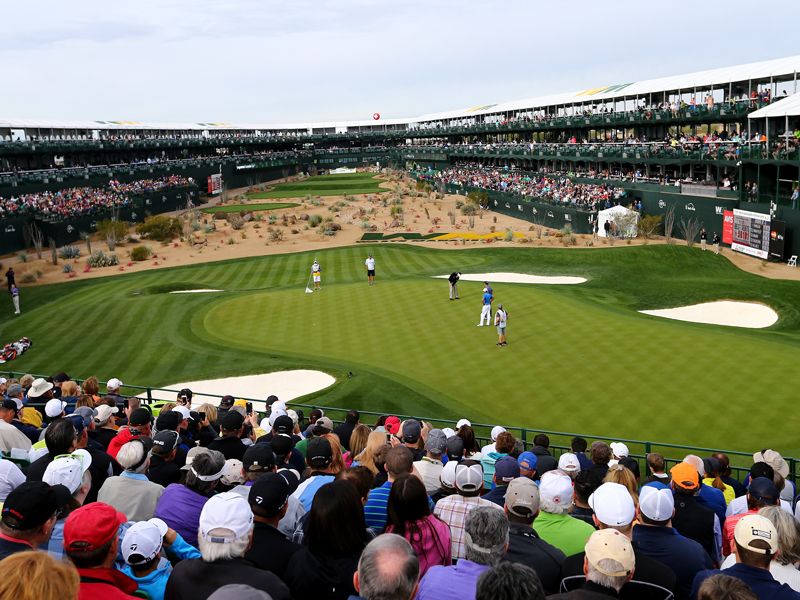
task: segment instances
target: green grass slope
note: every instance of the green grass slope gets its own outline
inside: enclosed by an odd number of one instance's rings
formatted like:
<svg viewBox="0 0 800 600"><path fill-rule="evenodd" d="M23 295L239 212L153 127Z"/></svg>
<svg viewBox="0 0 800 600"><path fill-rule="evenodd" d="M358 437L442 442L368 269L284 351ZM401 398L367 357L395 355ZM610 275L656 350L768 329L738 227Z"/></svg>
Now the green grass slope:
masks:
<svg viewBox="0 0 800 600"><path fill-rule="evenodd" d="M243 211L268 211L294 207L299 205L296 203L253 203L251 204L235 204L215 206L202 209L202 212L210 214L217 213L237 213Z"/></svg>
<svg viewBox="0 0 800 600"><path fill-rule="evenodd" d="M250 199L267 199L303 197L307 195L318 196L326 196L352 194L373 194L387 191L379 186L381 180L375 179L375 175L371 173L355 173L349 174L314 176L302 181L282 183L276 184L270 192L254 192L247 194Z"/></svg>

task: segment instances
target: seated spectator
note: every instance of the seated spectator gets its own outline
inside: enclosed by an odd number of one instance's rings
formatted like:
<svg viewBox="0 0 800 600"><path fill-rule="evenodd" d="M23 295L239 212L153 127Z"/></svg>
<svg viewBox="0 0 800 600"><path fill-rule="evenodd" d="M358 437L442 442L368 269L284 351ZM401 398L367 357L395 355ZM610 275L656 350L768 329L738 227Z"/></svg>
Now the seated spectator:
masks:
<svg viewBox="0 0 800 600"><path fill-rule="evenodd" d="M4 575L0 579L0 598L7 598L17 600L73 600L79 598L79 575L71 563L55 559L44 552L30 551L16 554L0 561L0 571Z"/></svg>
<svg viewBox="0 0 800 600"><path fill-rule="evenodd" d="M45 431L45 443L47 452L30 464L26 472L28 481L41 481L47 467L57 455L70 454L76 449L77 434L74 422L70 418L62 417L52 421Z"/></svg>
<svg viewBox="0 0 800 600"><path fill-rule="evenodd" d="M157 504L164 491L163 487L148 480L146 474L149 464L149 452L152 446L152 439L143 437L134 439L121 447L117 456L119 464L125 469L119 476L108 477L98 493L98 501L103 502L110 505L127 516L128 520L136 521L150 519L153 515Z"/></svg>
<svg viewBox="0 0 800 600"><path fill-rule="evenodd" d="M335 480L347 481L351 483L355 486L363 504L366 504L369 494L372 489L373 477L371 472L366 467L360 466L352 467L340 472L335 476Z"/></svg>
<svg viewBox="0 0 800 600"><path fill-rule="evenodd" d="M102 445L105 450L107 450L111 442L117 436L117 428L115 424L116 409L106 404L101 404L96 408L97 414L94 418L95 426L93 439Z"/></svg>
<svg viewBox="0 0 800 600"><path fill-rule="evenodd" d="M676 578L676 597L681 598L688 598L695 575L704 569L710 568L713 560L697 541L679 535L672 527L671 520L674 514L674 501L672 491L668 488L654 487L659 484L642 487L637 512L638 525L633 529L633 542L637 545L640 552L664 564L672 570Z"/></svg>
<svg viewBox="0 0 800 600"><path fill-rule="evenodd" d="M258 567L276 574L283 580L290 558L302 547L288 540L278 527L280 522L286 515L290 493L290 486L286 479L276 472L267 472L254 482L249 489L248 501L254 516L254 526L252 543L244 557Z"/></svg>
<svg viewBox="0 0 800 600"><path fill-rule="evenodd" d="M548 593L556 593L559 588L561 566L565 558L564 553L541 539L532 526L539 513L539 488L529 479L521 477L510 482L505 498L504 510L509 522L509 546L503 560L526 565L534 570L541 582L540 586Z"/></svg>
<svg viewBox="0 0 800 600"><path fill-rule="evenodd" d="M591 460L586 456L587 442L585 438L577 436L571 440L571 451L577 456L582 472L590 468L592 464Z"/></svg>
<svg viewBox="0 0 800 600"><path fill-rule="evenodd" d="M784 486L778 486L781 495L781 499L790 503L794 502L795 496L795 488L793 483L788 479L790 472L789 465L779 452L770 449L766 449L753 454L753 463L765 462L771 466L776 474L783 478Z"/></svg>
<svg viewBox="0 0 800 600"><path fill-rule="evenodd" d="M581 552L587 540L594 530L592 526L583 521L572 517L569 513L572 506L573 490L572 479L562 472L557 470L547 472L542 476L539 489L540 495L540 513L536 520L535 527L537 534L545 541L558 548L568 556Z"/></svg>
<svg viewBox="0 0 800 600"><path fill-rule="evenodd" d="M413 461L417 461L421 460L425 454L425 450L419 447L422 431L422 426L421 422L415 419L409 419L401 423L400 432L399 430L398 438L403 446L407 447L412 453L413 457Z"/></svg>
<svg viewBox="0 0 800 600"><path fill-rule="evenodd" d="M670 475L665 470L665 461L663 455L656 453L648 453L646 459L649 474L647 478L643 481L643 485L653 482L659 482L665 485L669 485L670 479Z"/></svg>
<svg viewBox="0 0 800 600"><path fill-rule="evenodd" d="M630 540L624 535L613 529L602 529L594 532L586 543L585 550L584 566L585 582L580 589L550 596L554 600L564 600L592 598L619 597L624 585L633 578L635 571L635 557Z"/></svg>
<svg viewBox="0 0 800 600"><path fill-rule="evenodd" d="M778 533L773 524L766 518L757 514L747 514L737 521L734 536L736 563L724 571L710 570L699 572L694 579L692 590L693 597L697 597L698 590L706 578L721 573L740 579L750 586L759 600L769 600L800 599L800 594L785 584L777 582L769 571L772 558L779 550Z"/></svg>
<svg viewBox="0 0 800 600"><path fill-rule="evenodd" d="M490 446L483 447L482 452L483 457L481 460L484 476L484 489L492 490L495 464L498 460L509 455L514 449L516 440L513 436L505 431L498 433L494 442L491 446L495 450L489 450Z"/></svg>
<svg viewBox="0 0 800 600"><path fill-rule="evenodd" d="M388 499L392 485L396 478L402 474L412 473L413 467L413 455L410 449L405 445L400 445L389 449L386 454L386 463L387 481L382 485L371 490L367 502L364 506L365 517L367 525L377 533L382 532L386 525Z"/></svg>
<svg viewBox="0 0 800 600"><path fill-rule="evenodd" d="M419 563L409 543L398 535L385 534L377 537L366 546L360 558L357 571L354 575L354 587L362 600L411 600L416 597L420 575Z"/></svg>
<svg viewBox="0 0 800 600"><path fill-rule="evenodd" d="M330 440L324 437L314 437L307 443L306 461L310 471L306 478L300 484L292 496L300 501L306 511L309 512L316 492L324 485L333 481L336 473L340 470L333 464L333 448Z"/></svg>
<svg viewBox="0 0 800 600"><path fill-rule="evenodd" d="M746 490L740 481L732 477L732 473L730 465L730 459L726 454L718 452L711 455L712 457L718 460L720 465L719 474L722 481L734 489L735 497L745 496Z"/></svg>
<svg viewBox="0 0 800 600"><path fill-rule="evenodd" d="M497 504L502 507L505 501L505 496L509 483L520 476L520 470L518 460L510 456L505 456L497 461L494 465L494 471L493 480L494 488L483 497L484 500L488 500Z"/></svg>
<svg viewBox="0 0 800 600"><path fill-rule="evenodd" d="M241 436L244 430L244 418L239 412L233 411L229 411L220 422L221 436L208 443L209 450L215 450L220 452L224 455L226 459L234 459L241 460L245 454L246 447L242 441Z"/></svg>
<svg viewBox="0 0 800 600"><path fill-rule="evenodd" d="M704 458L703 461L705 473L702 483L706 485L722 491L726 504L729 504L735 497L735 492L733 487L723 482L719 474L720 468L720 464L718 460L714 458ZM794 498L789 498L790 501Z"/></svg>
<svg viewBox="0 0 800 600"><path fill-rule="evenodd" d="M717 574L709 577L703 581L699 588L697 595L697 600L758 600L758 598L750 587L750 586L740 579L722 574Z"/></svg>
<svg viewBox="0 0 800 600"><path fill-rule="evenodd" d="M10 460L0 459L0 509L10 493L20 485L26 481L26 477L17 465Z"/></svg>
<svg viewBox="0 0 800 600"><path fill-rule="evenodd" d="M466 540L465 529L465 523L470 511L480 507L488 507L498 510L502 509L496 503L482 499L480 495L483 485L483 473L480 463L472 460L464 460L453 467L454 482L457 493L441 499L435 505L434 514L449 526L451 534L451 550L453 560L466 557L465 544ZM444 477L449 469L445 468L442 473L444 486Z"/></svg>
<svg viewBox="0 0 800 600"><path fill-rule="evenodd" d="M429 501L424 485L416 476L406 473L398 476L391 487L387 508L388 520L387 533L393 533L403 537L410 543L419 561L419 573L421 578L433 565L449 566L451 562L451 537L449 527L431 512Z"/></svg>
<svg viewBox="0 0 800 600"><path fill-rule="evenodd" d="M64 548L67 556L77 569L80 577L80 599L94 599L113 600L130 598L138 587L135 581L114 567L119 545L118 528L126 522L126 516L103 502L95 502L73 511L67 519L64 528Z"/></svg>
<svg viewBox="0 0 800 600"><path fill-rule="evenodd" d="M582 470L575 478L573 484L573 505L570 511L570 515L595 527L594 520L594 513L589 504L589 498L594 491L603 483L600 473L596 470Z"/></svg>
<svg viewBox="0 0 800 600"><path fill-rule="evenodd" d="M609 467L613 466L619 463L622 458L627 458L629 454L629 450L626 444L621 442L611 442L609 445L612 453L612 457L609 463Z"/></svg>
<svg viewBox="0 0 800 600"><path fill-rule="evenodd" d="M609 467L609 462L612 457L612 452L610 447L607 443L600 441L594 441L590 448L590 456L592 463L590 470L597 471L600 476L601 480L605 477Z"/></svg>
<svg viewBox="0 0 800 600"><path fill-rule="evenodd" d="M696 497L700 503L707 506L712 509L719 518L721 524L723 524L726 518L726 504L723 492L715 488L709 486L701 482L700 489ZM693 466L698 472L702 480L705 475L705 468L702 459L695 455L687 455L683 461Z"/></svg>
<svg viewBox="0 0 800 600"><path fill-rule="evenodd" d="M150 410L146 408L137 408L129 412L128 425L119 428L116 436L112 439L108 445L107 453L115 459L119 450L125 443L140 437L152 437L151 421L152 417Z"/></svg>
<svg viewBox="0 0 800 600"><path fill-rule="evenodd" d="M203 508L209 499L213 495L222 476L225 464L224 456L220 452L204 449L191 460L184 484L170 484L158 500L153 516L165 521L169 527L177 531L188 543L198 548L198 528Z"/></svg>
<svg viewBox="0 0 800 600"><path fill-rule="evenodd" d="M538 459L534 453L529 451L523 451L517 459L520 470L520 476L528 478L532 480L538 480L539 478L536 470Z"/></svg>
<svg viewBox="0 0 800 600"><path fill-rule="evenodd" d="M441 429L432 429L428 434L425 444L426 455L419 461L413 463L414 467L425 485L426 492L430 495L436 494L440 488L440 475L443 467L442 456L447 447L447 440L444 433Z"/></svg>
<svg viewBox="0 0 800 600"><path fill-rule="evenodd" d="M509 541L509 531L508 522L502 512L488 507L477 507L467 515L465 525L465 556L459 560L455 566L432 566L420 581L417 600L427 600L431 599L442 600L469 600L475 598L478 579L484 572L497 565L507 550Z"/></svg>
<svg viewBox="0 0 800 600"><path fill-rule="evenodd" d="M484 446L479 450L482 456L487 456L488 454L497 452L496 442L500 434L506 433L506 429L503 427L498 425L493 427L490 433L491 443Z"/></svg>
<svg viewBox="0 0 800 600"><path fill-rule="evenodd" d="M70 497L70 491L63 486L52 486L40 481L29 481L21 484L10 492L4 503L0 523L0 560L18 552L39 548L47 543L57 520L57 513L68 505Z"/></svg>
<svg viewBox="0 0 800 600"><path fill-rule="evenodd" d="M464 439L455 434L447 437L446 442L446 452L447 460L450 461L459 462L464 459L465 452Z"/></svg>
<svg viewBox="0 0 800 600"><path fill-rule="evenodd" d="M247 500L240 495L232 492L224 492L211 498L203 506L199 521L198 536L199 550L203 559L190 559L181 561L174 568L166 584L165 597L171 600L206 600L221 587L232 583L245 584L268 593L272 600L290 599L289 589L276 575L258 568L244 558L252 540L253 524L253 514Z"/></svg>
<svg viewBox="0 0 800 600"><path fill-rule="evenodd" d="M721 528L716 514L709 508L698 503L696 497L700 487L699 473L689 463L678 463L671 471L672 476L671 487L673 491L675 504L675 513L672 520L673 527L683 535L699 542L717 565L721 562L722 538Z"/></svg>
<svg viewBox="0 0 800 600"><path fill-rule="evenodd" d="M147 474L149 480L165 487L179 482L181 474L181 470L175 461L177 453L178 436L177 432L167 430L158 432L153 439L153 446L151 452L150 462Z"/></svg>
<svg viewBox="0 0 800 600"><path fill-rule="evenodd" d="M774 482L780 477L771 466L764 462L753 463L750 469L749 476L746 481L749 485L755 478L762 477L772 480ZM726 519L730 516L744 513L748 511L748 505L745 488L745 495L737 497L729 504L726 510ZM782 499L780 499L780 506L789 513L792 513L792 507L790 503Z"/></svg>
<svg viewBox="0 0 800 600"><path fill-rule="evenodd" d="M800 561L800 524L788 513L779 507L775 506L770 506L759 509L758 514L770 520L778 533L778 551L773 555L768 569L776 581L787 585L796 591L800 591L800 572L796 566ZM723 571L737 563L735 553L726 558L720 567Z"/></svg>
<svg viewBox="0 0 800 600"><path fill-rule="evenodd" d="M358 410L350 410L345 416L344 422L334 428L333 432L339 437L342 446L345 450L350 451L350 438L355 428L359 422L360 416Z"/></svg>
<svg viewBox="0 0 800 600"><path fill-rule="evenodd" d="M733 515L727 518L724 525L722 535L722 551L724 556L730 555L733 550L734 533L737 522L747 514L756 514L762 507L778 505L779 499L779 491L771 480L763 477L757 477L751 481L746 496L747 500L748 512L741 514Z"/></svg>
<svg viewBox="0 0 800 600"><path fill-rule="evenodd" d="M59 559L63 558L63 532L65 520L70 513L83 505L90 490L92 482L90 468L92 461L91 455L84 449L79 449L69 455L60 455L48 465L43 477L44 482L52 486L61 485L68 489L71 495L68 504L61 510L48 542L42 549L48 551L54 558Z"/></svg>
<svg viewBox="0 0 800 600"><path fill-rule="evenodd" d="M577 456L572 453L565 452L559 457L558 464L558 469L569 475L573 482L577 476L581 471L581 466Z"/></svg>
<svg viewBox="0 0 800 600"><path fill-rule="evenodd" d="M164 600L165 589L172 570L171 560L178 561L188 559L196 559L201 557L199 551L184 541L178 533L168 527L162 520L155 518L135 523L128 528L121 541L121 553L125 562L121 570L138 584L138 593L146 593L151 600ZM163 548L168 558L161 557Z"/></svg>
<svg viewBox="0 0 800 600"><path fill-rule="evenodd" d="M458 461L450 460L444 467L440 476L440 483L441 481L440 491L431 498L435 505L442 499L457 493L455 486L455 471L459 463Z"/></svg>
<svg viewBox="0 0 800 600"><path fill-rule="evenodd" d="M600 485L590 498L590 503L594 511L594 522L598 529L614 529L631 540L635 515L635 507L633 499L628 490L620 484L608 482ZM631 581L624 584L619 594L620 598L642 600L658 600L675 591L675 576L670 568L640 551L636 543L632 543L636 566L636 570ZM583 573L585 553L580 553L569 557L564 561L561 576L565 583L580 577ZM635 582L645 582L647 586L636 585ZM570 589L574 586L566 586Z"/></svg>
<svg viewBox="0 0 800 600"><path fill-rule="evenodd" d="M351 466L357 456L363 452L366 447L369 436L372 432L366 425L358 424L353 430L350 437L350 447L348 451L344 456L345 463L348 468Z"/></svg>
<svg viewBox="0 0 800 600"><path fill-rule="evenodd" d="M518 563L501 562L482 574L479 578L476 593L476 600L516 600L522 598L529 600L545 600L545 594L536 572L529 567Z"/></svg>
<svg viewBox="0 0 800 600"><path fill-rule="evenodd" d="M284 468L288 468L293 469L299 473L303 472L305 468L305 460L302 454L294 448L294 440L289 434L276 434L272 439L270 444L275 455L276 465L279 469Z"/></svg>
<svg viewBox="0 0 800 600"><path fill-rule="evenodd" d="M473 460L480 461L483 455L476 439L474 431L468 421L466 422L458 428L456 435L462 438L464 447L464 458Z"/></svg>
<svg viewBox="0 0 800 600"><path fill-rule="evenodd" d="M293 555L286 570L285 580L290 587L292 596L296 600L344 600L355 593L354 576L361 553L369 540L363 510L355 486L345 481L334 481L319 488L315 496L306 523L303 548Z"/></svg>
<svg viewBox="0 0 800 600"><path fill-rule="evenodd" d="M545 434L537 434L534 438L532 451L537 457L537 472L540 477L547 472L558 468L557 460L552 456L549 450L550 442L549 437Z"/></svg>

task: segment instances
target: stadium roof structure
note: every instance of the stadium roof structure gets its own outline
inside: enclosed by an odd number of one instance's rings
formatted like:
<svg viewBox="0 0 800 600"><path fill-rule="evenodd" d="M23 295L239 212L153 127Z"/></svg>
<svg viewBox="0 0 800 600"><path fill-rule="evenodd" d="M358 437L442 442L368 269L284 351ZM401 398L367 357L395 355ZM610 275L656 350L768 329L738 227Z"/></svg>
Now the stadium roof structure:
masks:
<svg viewBox="0 0 800 600"><path fill-rule="evenodd" d="M794 94L762 108L748 115L749 119L772 118L778 118L791 117L800 115L800 94Z"/></svg>
<svg viewBox="0 0 800 600"><path fill-rule="evenodd" d="M117 130L190 130L207 131L243 130L284 131L318 129L332 129L396 127L450 119L469 119L474 117L540 109L549 107L616 102L626 99L641 98L678 93L698 93L729 88L736 84L751 82L781 82L789 84L786 93L794 95L797 91L797 75L800 70L800 55L673 76L589 88L575 92L536 97L502 103L488 104L408 118L298 123L229 123L225 122L171 123L144 122L120 120L99 121L69 121L22 119L0 119L0 128L42 129ZM753 114L752 118L764 117L763 111L770 111L788 101L782 100ZM795 99L796 104L786 104L785 106L800 106L800 99Z"/></svg>

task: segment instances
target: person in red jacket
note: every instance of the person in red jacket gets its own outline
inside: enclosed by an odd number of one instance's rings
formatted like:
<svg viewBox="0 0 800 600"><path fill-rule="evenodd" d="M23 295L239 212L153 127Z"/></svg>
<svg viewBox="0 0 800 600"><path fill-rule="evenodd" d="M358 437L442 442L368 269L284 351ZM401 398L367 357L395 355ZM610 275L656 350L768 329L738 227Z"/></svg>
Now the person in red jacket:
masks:
<svg viewBox="0 0 800 600"><path fill-rule="evenodd" d="M120 448L126 443L141 436L150 437L152 432L151 425L151 414L148 409L141 407L131 411L128 426L121 428L116 435L110 442L108 446L107 453L115 459Z"/></svg>
<svg viewBox="0 0 800 600"><path fill-rule="evenodd" d="M98 501L73 511L66 520L64 528L64 548L67 556L77 568L80 578L80 600L115 600L133 598L138 586L135 581L114 567L119 545L118 532L120 526L127 521L127 517L108 505Z"/></svg>

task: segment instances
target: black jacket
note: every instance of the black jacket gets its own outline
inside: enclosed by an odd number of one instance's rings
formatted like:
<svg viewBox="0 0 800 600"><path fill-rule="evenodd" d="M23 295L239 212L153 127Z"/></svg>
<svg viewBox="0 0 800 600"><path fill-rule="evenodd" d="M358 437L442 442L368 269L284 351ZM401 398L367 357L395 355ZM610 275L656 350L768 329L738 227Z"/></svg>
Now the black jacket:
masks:
<svg viewBox="0 0 800 600"><path fill-rule="evenodd" d="M554 470L558 468L558 462L550 453L548 449L541 446L533 446L532 451L537 457L536 473L540 476L548 471Z"/></svg>
<svg viewBox="0 0 800 600"><path fill-rule="evenodd" d="M287 586L274 574L255 567L251 562L241 559L224 560L208 563L200 559L183 560L175 566L167 582L164 597L173 600L204 600L220 587L230 584L245 584L268 593L273 600L287 600L291 598Z"/></svg>
<svg viewBox="0 0 800 600"><path fill-rule="evenodd" d="M220 452L224 455L226 460L232 459L236 459L241 461L245 453L246 447L238 437L230 436L229 437L217 438L207 445L209 450L215 450Z"/></svg>
<svg viewBox="0 0 800 600"><path fill-rule="evenodd" d="M716 555L716 541L714 535L714 529L715 513L712 509L698 503L696 497L681 493L675 493L675 513L672 519L672 527L682 535L698 542L712 558Z"/></svg>
<svg viewBox="0 0 800 600"><path fill-rule="evenodd" d="M265 523L255 522L252 544L245 557L258 567L276 574L279 578L284 579L287 567L292 556L303 547L290 541L277 529Z"/></svg>
<svg viewBox="0 0 800 600"><path fill-rule="evenodd" d="M608 600L608 598L616 598L620 597L613 589L604 587L591 582L585 582L581 588L569 592L548 596L548 600Z"/></svg>
<svg viewBox="0 0 800 600"><path fill-rule="evenodd" d="M94 432L90 432L89 436L103 446L104 450L107 451L110 443L117 434L116 430L104 427L98 427Z"/></svg>
<svg viewBox="0 0 800 600"><path fill-rule="evenodd" d="M166 462L161 456L151 455L150 464L147 475L149 480L166 488L170 484L179 482L182 473L180 467L174 461Z"/></svg>
<svg viewBox="0 0 800 600"><path fill-rule="evenodd" d="M350 450L350 440L352 433L355 428L357 424L353 423L344 422L334 428L333 432L338 436L343 447L348 451Z"/></svg>
<svg viewBox="0 0 800 600"><path fill-rule="evenodd" d="M346 600L351 595L357 595L353 585L353 575L357 569L360 553L348 556L334 557L316 557L307 548L303 548L292 556L287 567L285 579L291 590L292 597L296 600Z"/></svg>
<svg viewBox="0 0 800 600"><path fill-rule="evenodd" d="M533 569L539 577L546 594L558 593L561 578L561 567L566 557L562 551L541 539L534 529L529 525L514 523L509 523L509 545L508 550L503 559L510 562L522 564Z"/></svg>

